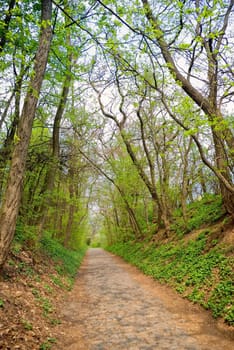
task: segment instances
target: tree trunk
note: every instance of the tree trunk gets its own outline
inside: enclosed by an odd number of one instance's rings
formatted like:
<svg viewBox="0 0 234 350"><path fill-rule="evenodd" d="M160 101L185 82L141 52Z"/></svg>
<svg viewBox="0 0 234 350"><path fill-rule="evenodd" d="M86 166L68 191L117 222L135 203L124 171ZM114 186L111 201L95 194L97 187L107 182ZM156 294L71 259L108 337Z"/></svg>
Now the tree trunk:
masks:
<svg viewBox="0 0 234 350"><path fill-rule="evenodd" d="M188 173L188 163L189 165L188 159L189 153L191 149L192 143L192 138L190 137L187 149L185 146L184 155L182 151L181 154L183 168L182 179L181 198L181 202L182 214L185 225L187 225L187 207L186 203L188 195L189 180Z"/></svg>
<svg viewBox="0 0 234 350"><path fill-rule="evenodd" d="M10 0L8 9L6 13L5 20L4 18L3 25L4 29L2 35L0 39L0 53L2 52L5 45L7 41L7 36L8 30L12 15L12 11L14 8L16 1L17 0Z"/></svg>
<svg viewBox="0 0 234 350"><path fill-rule="evenodd" d="M216 162L218 171L225 177L229 183L232 183L231 178L227 164L227 157L223 143L222 139L221 139L220 135L217 135L217 131L213 128L212 129L213 137L215 150ZM234 217L234 194L230 192L222 182L223 181L219 181L221 196L222 194L223 203L228 213L232 215L233 219Z"/></svg>
<svg viewBox="0 0 234 350"><path fill-rule="evenodd" d="M10 245L13 240L22 193L27 154L32 130L33 121L44 75L48 58L52 36L52 32L50 24L52 13L52 2L49 0L42 0L42 20L41 31L37 53L35 59L34 72L24 103L17 136L17 142L13 151L12 160L8 181L0 214L0 269L2 268L10 249Z"/></svg>
<svg viewBox="0 0 234 350"><path fill-rule="evenodd" d="M205 177L202 169L203 168L199 169L199 178L203 194L206 194L207 193L207 189Z"/></svg>
<svg viewBox="0 0 234 350"><path fill-rule="evenodd" d="M20 103L21 91L23 80L25 70L23 65L22 63L21 70L19 76L16 76L15 88L8 102L5 110L2 117L2 124L5 119L7 115L7 112L10 106L12 98L15 97L15 106L14 117L10 127L10 129L7 133L3 146L0 151L0 172L2 168L2 175L0 178L0 193L3 193L4 189L3 187L5 180L7 177L7 164L11 158L11 153L12 153L15 134L17 129L20 117Z"/></svg>
<svg viewBox="0 0 234 350"><path fill-rule="evenodd" d="M52 203L51 197L55 182L56 176L58 172L59 161L60 149L60 127L62 119L66 106L68 98L72 77L72 72L71 74L72 66L72 53L69 52L71 45L71 41L69 29L68 30L66 42L68 49L68 66L66 71L62 90L53 125L52 146L52 150L51 159L46 176L44 187L44 192L47 194L43 200L40 210L39 217L38 233L40 237L41 236L46 220L46 214L48 206ZM68 26L68 19L65 15L65 22Z"/></svg>
<svg viewBox="0 0 234 350"><path fill-rule="evenodd" d="M69 207L68 218L68 222L67 222L65 235L64 242L64 247L68 248L69 244L72 234L72 228L74 216L75 210L75 206L74 204L70 204Z"/></svg>
<svg viewBox="0 0 234 350"><path fill-rule="evenodd" d="M125 204L125 207L128 213L130 223L135 234L136 234L136 238L141 238L142 236L142 234L141 229L135 214L134 211L129 204L124 193L121 188L117 186L117 188Z"/></svg>
<svg viewBox="0 0 234 350"><path fill-rule="evenodd" d="M12 91L14 92L12 92L10 97L6 102L6 104L2 114L1 113L0 124L0 130L2 129L3 125L8 114L8 111L11 105L11 103L15 95L15 90Z"/></svg>
<svg viewBox="0 0 234 350"><path fill-rule="evenodd" d="M72 234L72 230L74 215L76 208L75 204L74 203L75 194L74 183L74 170L71 165L70 169L69 170L69 182L70 180L69 189L70 201L68 215L68 219L66 227L64 242L64 246L67 248L68 248L70 239L71 239Z"/></svg>

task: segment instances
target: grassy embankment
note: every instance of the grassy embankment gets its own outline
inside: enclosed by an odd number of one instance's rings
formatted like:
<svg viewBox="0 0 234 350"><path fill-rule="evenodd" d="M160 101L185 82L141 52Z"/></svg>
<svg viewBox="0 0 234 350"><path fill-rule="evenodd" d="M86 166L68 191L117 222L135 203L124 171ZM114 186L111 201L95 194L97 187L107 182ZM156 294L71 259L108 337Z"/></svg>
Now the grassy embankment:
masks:
<svg viewBox="0 0 234 350"><path fill-rule="evenodd" d="M71 289L75 279L76 274L85 253L87 247L81 247L75 250L70 250L66 249L60 244L51 238L49 233L45 234L42 239L38 240L34 227L27 227L24 225L18 225L11 252L4 267L0 282L0 317L1 321L0 340L0 348L22 348L46 350L50 349L52 344L56 343L56 337L55 326L60 323L60 319L59 308L62 304L67 291Z"/></svg>
<svg viewBox="0 0 234 350"><path fill-rule="evenodd" d="M34 231L35 229L29 226L28 227L17 225L16 233L12 247L12 252L16 254L25 249L36 257L42 255L46 258L51 259L51 263L56 266L55 267L59 275L66 277L72 282L78 270L87 248L88 247L84 246L73 250L71 249L67 249L61 244L57 241L52 238L50 233L45 232L42 237L39 241Z"/></svg>
<svg viewBox="0 0 234 350"><path fill-rule="evenodd" d="M234 279L233 269L234 261L234 244L231 231L233 228L228 219L224 214L221 201L219 197L206 196L203 200L188 205L188 223L184 225L181 214L178 210L174 215L174 223L172 226L172 234L170 238L166 239L159 233L144 241L139 242L135 241L123 242L119 242L106 249L122 257L127 261L141 269L145 274L149 275L163 283L169 284L179 293L193 302L201 305L205 308L211 310L215 318L221 317L230 325L234 326L234 312L233 297L234 287L233 283Z"/></svg>

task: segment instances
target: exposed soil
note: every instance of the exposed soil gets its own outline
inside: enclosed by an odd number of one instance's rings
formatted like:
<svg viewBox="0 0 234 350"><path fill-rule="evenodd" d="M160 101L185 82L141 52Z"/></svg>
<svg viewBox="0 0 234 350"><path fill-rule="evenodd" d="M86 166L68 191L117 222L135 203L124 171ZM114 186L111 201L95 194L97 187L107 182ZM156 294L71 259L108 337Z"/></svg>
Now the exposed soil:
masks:
<svg viewBox="0 0 234 350"><path fill-rule="evenodd" d="M54 263L45 256L33 254L29 251L22 251L16 254L10 254L9 258L4 269L3 276L0 276L0 350L28 350L49 349L52 342L55 341L55 326L59 321L56 310L68 287L67 282L64 278L58 275L54 267Z"/></svg>
<svg viewBox="0 0 234 350"><path fill-rule="evenodd" d="M52 348L56 350L150 350L230 350L234 348L234 333L233 328L226 326L222 323L215 320L211 317L210 313L182 298L168 287L160 284L151 278L144 275L134 267L126 263L121 259L100 249L90 249L79 272L75 286L61 306L60 317L62 324L57 327L57 342Z"/></svg>

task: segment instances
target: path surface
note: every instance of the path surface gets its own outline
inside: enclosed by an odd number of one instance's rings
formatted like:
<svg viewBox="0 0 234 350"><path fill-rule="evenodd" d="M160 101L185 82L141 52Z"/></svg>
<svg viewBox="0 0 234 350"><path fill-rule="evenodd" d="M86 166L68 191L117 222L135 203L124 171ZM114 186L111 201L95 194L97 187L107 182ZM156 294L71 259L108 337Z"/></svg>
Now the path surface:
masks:
<svg viewBox="0 0 234 350"><path fill-rule="evenodd" d="M69 296L62 306L61 314L62 324L57 328L60 334L58 342L53 348L57 350L167 350L230 350L234 348L234 342L222 332L217 329L216 324L206 312L179 297L176 293L145 276L135 268L125 263L119 258L100 249L90 249L80 270L76 284Z"/></svg>

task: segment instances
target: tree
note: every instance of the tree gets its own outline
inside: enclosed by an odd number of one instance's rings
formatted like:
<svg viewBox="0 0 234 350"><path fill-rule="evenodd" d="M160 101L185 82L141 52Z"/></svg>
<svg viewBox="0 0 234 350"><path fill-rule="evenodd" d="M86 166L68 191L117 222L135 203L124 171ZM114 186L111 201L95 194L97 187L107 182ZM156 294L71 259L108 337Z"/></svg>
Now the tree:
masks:
<svg viewBox="0 0 234 350"><path fill-rule="evenodd" d="M23 179L25 170L26 158L32 130L32 126L35 113L48 58L52 36L51 20L52 16L52 1L48 0L42 0L41 23L41 30L38 47L35 59L34 70L28 89L25 99L19 124L17 135L16 144L14 148L8 180L0 213L0 268L2 268L8 254L15 230L16 223L23 187Z"/></svg>
<svg viewBox="0 0 234 350"><path fill-rule="evenodd" d="M106 16L109 11L109 19L114 16L119 25L124 24L127 34L127 43L124 43L123 37L117 35L117 30L110 26L106 28L109 29L106 47L121 64L125 73L130 72L144 76L145 64L144 58L148 55L152 70L151 75L152 79L145 78L149 85L161 92L165 99L172 91L181 89L199 108L201 114L206 116L213 140L213 145L215 152L215 164L212 169L219 180L223 201L227 211L232 215L234 211L233 160L234 138L229 122L225 117L225 105L230 102L233 95L231 80L234 76L231 67L231 54L228 39L231 35L231 29L229 24L234 2L230 0L226 2L220 1L173 1L169 4L163 1L156 4L149 0L142 0L142 10L139 11L139 2L134 2L130 5L123 1L113 4L108 4L98 0ZM166 89L166 85L170 85L169 90ZM177 82L174 87L172 81ZM161 69L161 75L157 75ZM131 44L131 52L129 48Z"/></svg>
<svg viewBox="0 0 234 350"><path fill-rule="evenodd" d="M160 109L153 108L152 98L149 91L144 83L140 85L131 78L129 87L126 81L126 77L116 70L114 79L116 86L116 93L115 100L109 108L107 103L103 104L105 87L102 91L98 91L96 87L92 84L98 94L98 98L102 114L107 118L115 122L130 158L140 177L151 195L153 207L153 221L160 226L161 221L168 235L170 231L170 202L168 193L169 191L169 165L166 159L166 151L168 146L176 136L177 132L166 133L160 131L164 129L165 119L162 123L158 121L156 115L160 113ZM139 147L141 150L140 157L132 140L139 137L140 141ZM152 127L149 127L149 119L153 119L158 128L157 132L152 130ZM128 131L131 125L133 131L137 130L132 137ZM129 119L133 119L135 121L130 125ZM143 157L146 161L141 161ZM160 135L155 137L156 133ZM115 104L115 108L111 107Z"/></svg>
<svg viewBox="0 0 234 350"><path fill-rule="evenodd" d="M44 225L46 217L46 212L47 208L51 205L51 195L53 190L57 171L59 167L60 147L60 127L62 119L66 106L68 98L70 86L72 81L72 69L73 59L71 51L71 41L70 34L68 29L66 41L67 56L68 65L64 74L64 80L61 93L57 107L53 123L52 144L51 156L49 161L47 174L45 179L44 190L44 199L40 209L40 217L41 215L39 226L39 235L41 235ZM67 19L65 16L65 22L67 25Z"/></svg>
<svg viewBox="0 0 234 350"><path fill-rule="evenodd" d="M142 234L140 226L133 208L132 207L130 202L129 201L128 196L125 190L122 185L118 182L118 180L115 176L111 177L108 171L107 172L104 166L99 164L95 161L93 160L86 154L81 150L80 151L81 153L84 157L93 167L95 169L107 180L111 183L118 193L124 205L127 214L129 218L129 221L133 230L133 231L138 238L142 236ZM109 161L107 162L110 166Z"/></svg>
<svg viewBox="0 0 234 350"><path fill-rule="evenodd" d="M228 155L233 162L234 137L231 130L225 121L220 108L222 102L229 94L230 87L219 96L221 70L219 67L220 58L222 58L223 45L230 15L234 4L233 0L230 0L227 6L222 6L221 2L212 2L212 4L200 4L200 2L196 2L195 9L195 30L190 32L191 38L189 49L192 53L189 60L187 73L187 77L184 76L181 69L176 64L177 57L172 55L173 46L177 46L177 51L181 47L178 38L184 27L183 17L185 13L186 8L183 2L179 3L181 18L181 24L171 43L168 43L166 39L166 31L161 27L159 17L154 14L151 6L149 0L142 0L145 15L149 22L152 29L152 37L155 38L172 77L201 109L208 117L211 127L215 152L216 163L218 171L222 174L227 182L232 186L232 181L227 158L226 147L228 147ZM193 72L196 68L197 61L200 61L200 55L206 60L207 66L207 93L202 92L190 81L193 77ZM229 213L233 215L234 209L234 191L230 191L225 185L224 181L220 181L220 187L225 207ZM222 20L217 20L217 11L222 11Z"/></svg>

